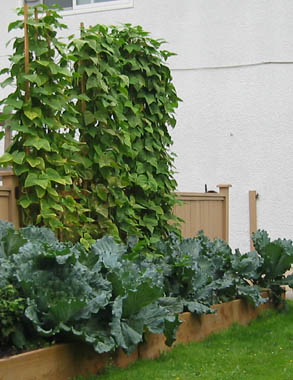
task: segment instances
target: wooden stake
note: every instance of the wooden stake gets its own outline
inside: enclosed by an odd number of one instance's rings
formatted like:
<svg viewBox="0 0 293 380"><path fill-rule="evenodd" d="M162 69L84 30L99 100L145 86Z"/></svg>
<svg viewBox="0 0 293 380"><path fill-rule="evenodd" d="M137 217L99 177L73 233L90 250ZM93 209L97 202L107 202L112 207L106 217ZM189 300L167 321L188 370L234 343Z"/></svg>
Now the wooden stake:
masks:
<svg viewBox="0 0 293 380"><path fill-rule="evenodd" d="M84 31L84 22L81 22L80 25L81 36L82 38L82 34Z"/></svg>
<svg viewBox="0 0 293 380"><path fill-rule="evenodd" d="M256 191L254 189L253 191L249 191L249 209L250 229L250 249L254 251L254 247L253 242L251 238L252 233L256 232L257 230L257 209L256 202L258 195Z"/></svg>
<svg viewBox="0 0 293 380"><path fill-rule="evenodd" d="M48 49L50 53L51 47L51 39L49 35L47 33L46 35L46 40L48 45ZM50 11L47 11L46 14L46 16L50 16Z"/></svg>
<svg viewBox="0 0 293 380"><path fill-rule="evenodd" d="M38 15L38 11L36 7L34 10L34 14L35 22L37 23L39 20ZM38 33L36 28L35 35L35 39L37 42L38 38Z"/></svg>
<svg viewBox="0 0 293 380"><path fill-rule="evenodd" d="M29 43L28 24L28 20L29 8L27 3L25 1L24 6L24 45L25 65L25 74L29 74ZM25 102L28 102L30 99L30 82L26 80L25 85ZM27 156L29 155L30 151L29 152L29 147L25 147L25 151Z"/></svg>
<svg viewBox="0 0 293 380"><path fill-rule="evenodd" d="M27 21L28 23L28 5L25 1L24 6L24 44L25 64L25 74L29 74L29 41L28 26ZM30 85L29 81L26 81L25 86L25 101L29 101L30 97Z"/></svg>
<svg viewBox="0 0 293 380"><path fill-rule="evenodd" d="M85 86L86 86L85 82L86 82L85 78L85 74L83 72L83 75L81 79L80 85L81 89L81 93L84 94L85 94ZM85 100L82 100L81 103L81 111L83 114L86 110L86 104ZM84 24L82 21L80 24L80 33L81 39L83 36L84 28ZM79 63L80 67L82 65L82 61L80 61Z"/></svg>
<svg viewBox="0 0 293 380"><path fill-rule="evenodd" d="M12 132L10 128L6 128L5 131L4 147L4 151L8 151L7 150L11 144L12 140Z"/></svg>

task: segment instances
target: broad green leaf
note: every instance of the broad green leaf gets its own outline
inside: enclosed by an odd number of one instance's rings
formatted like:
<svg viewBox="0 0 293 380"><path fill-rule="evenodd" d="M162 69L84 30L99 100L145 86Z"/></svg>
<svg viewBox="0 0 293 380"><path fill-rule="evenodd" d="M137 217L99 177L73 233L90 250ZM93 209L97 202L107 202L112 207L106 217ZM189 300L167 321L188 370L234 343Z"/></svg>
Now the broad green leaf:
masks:
<svg viewBox="0 0 293 380"><path fill-rule="evenodd" d="M32 137L27 139L24 144L24 146L30 146L34 147L38 150L43 149L47 151L51 151L50 142L49 144L48 140L40 138L41 137L35 136L37 137Z"/></svg>
<svg viewBox="0 0 293 380"><path fill-rule="evenodd" d="M42 116L41 111L40 113L40 109L34 108L36 109L25 110L24 113L30 120L33 120L37 118L41 118Z"/></svg>
<svg viewBox="0 0 293 380"><path fill-rule="evenodd" d="M89 77L86 83L86 90L88 90L92 88L98 88L99 86L99 82L96 77L97 76L92 76L90 77Z"/></svg>
<svg viewBox="0 0 293 380"><path fill-rule="evenodd" d="M48 187L47 190L47 191L50 195L54 197L58 197L59 195L57 191L53 188L52 187Z"/></svg>
<svg viewBox="0 0 293 380"><path fill-rule="evenodd" d="M19 176L24 173L29 171L29 169L30 171L29 166L25 165L22 165L18 166L18 165L14 167L14 171L17 176Z"/></svg>
<svg viewBox="0 0 293 380"><path fill-rule="evenodd" d="M199 315L203 314L207 314L216 313L216 310L209 307L203 304L196 301L190 301L185 304L189 312L195 313Z"/></svg>
<svg viewBox="0 0 293 380"><path fill-rule="evenodd" d="M134 290L129 291L126 298L123 301L123 318L127 318L137 313L144 307L150 304L159 299L162 295L162 289L151 285L150 283L142 283Z"/></svg>
<svg viewBox="0 0 293 380"><path fill-rule="evenodd" d="M103 200L104 201L106 201L108 197L108 192L107 188L103 185L102 184L98 184L96 187L96 192L99 198Z"/></svg>
<svg viewBox="0 0 293 380"><path fill-rule="evenodd" d="M71 77L71 73L69 71L66 67L59 67L58 70L59 73L65 76L70 77Z"/></svg>
<svg viewBox="0 0 293 380"><path fill-rule="evenodd" d="M1 122L6 122L9 118L11 115L10 114L2 113L0 115L0 122L3 123Z"/></svg>
<svg viewBox="0 0 293 380"><path fill-rule="evenodd" d="M44 103L51 107L53 110L57 110L58 111L62 109L63 105L57 98L56 98L49 97L44 99ZM52 123L48 123L49 125Z"/></svg>
<svg viewBox="0 0 293 380"><path fill-rule="evenodd" d="M128 87L129 85L129 77L125 75L121 75L119 76L121 80L124 85L124 86Z"/></svg>
<svg viewBox="0 0 293 380"><path fill-rule="evenodd" d="M141 189L147 190L149 187L149 180L146 175L139 175L137 178L137 184L141 187L143 188Z"/></svg>
<svg viewBox="0 0 293 380"><path fill-rule="evenodd" d="M35 185L37 185L43 188L43 189L47 189L47 188L49 184L50 183L48 179L42 178L41 177L35 181Z"/></svg>
<svg viewBox="0 0 293 380"><path fill-rule="evenodd" d="M32 83L37 83L38 77L39 76L35 73L36 74L27 74L23 75L23 78Z"/></svg>
<svg viewBox="0 0 293 380"><path fill-rule="evenodd" d="M54 178L60 177L60 175L57 170L56 170L52 168L48 168L46 169L46 173L49 179L50 177L50 180L54 180Z"/></svg>
<svg viewBox="0 0 293 380"><path fill-rule="evenodd" d="M72 178L69 176L65 176L63 177L65 181L66 186L67 185L72 185Z"/></svg>
<svg viewBox="0 0 293 380"><path fill-rule="evenodd" d="M43 159L44 158L38 157L28 156L26 159L26 160L29 164L31 167L36 168L34 167L39 167L40 169L44 169L45 167L45 163Z"/></svg>
<svg viewBox="0 0 293 380"><path fill-rule="evenodd" d="M25 153L24 152L14 151L12 154L13 160L16 164L21 165L23 162L25 157Z"/></svg>
<svg viewBox="0 0 293 380"><path fill-rule="evenodd" d="M41 74L40 73L37 77L36 82L39 87L42 87L45 83L49 81L49 76Z"/></svg>
<svg viewBox="0 0 293 380"><path fill-rule="evenodd" d="M55 169L51 168L47 168L46 170L46 174L49 179L54 182L62 184L62 185L71 184L72 182L70 178L71 177L66 176L62 177Z"/></svg>
<svg viewBox="0 0 293 380"><path fill-rule="evenodd" d="M18 203L21 207L25 209L29 207L32 203L31 199L27 196L23 196L18 202Z"/></svg>
<svg viewBox="0 0 293 380"><path fill-rule="evenodd" d="M55 203L51 205L52 208L58 211L63 212L64 211L63 207L59 204L57 203Z"/></svg>
<svg viewBox="0 0 293 380"><path fill-rule="evenodd" d="M84 119L86 127L87 126L90 124L94 123L96 120L95 116L94 115L94 114L89 111L85 111L83 114Z"/></svg>
<svg viewBox="0 0 293 380"><path fill-rule="evenodd" d="M9 78L6 79L0 84L2 88L6 88L5 87L10 85L14 82L14 78L9 77Z"/></svg>
<svg viewBox="0 0 293 380"><path fill-rule="evenodd" d="M61 147L64 149L74 152L78 152L80 151L80 147L79 149L76 145L65 143L63 143Z"/></svg>
<svg viewBox="0 0 293 380"><path fill-rule="evenodd" d="M104 167L108 166L110 167L114 167L118 168L118 166L116 162L115 162L111 156L105 154L99 158L99 165L101 168Z"/></svg>
<svg viewBox="0 0 293 380"><path fill-rule="evenodd" d="M0 157L0 164L3 164L8 163L12 161L13 161L13 156L10 154L6 152L7 153L5 153L1 156Z"/></svg>
<svg viewBox="0 0 293 380"><path fill-rule="evenodd" d="M52 74L54 75L58 74L59 70L59 66L55 63L54 62L50 62L48 66L50 69Z"/></svg>
<svg viewBox="0 0 293 380"><path fill-rule="evenodd" d="M65 178L59 177L54 177L56 178L51 178L51 181L58 183L62 185L66 185L67 182Z"/></svg>
<svg viewBox="0 0 293 380"><path fill-rule="evenodd" d="M76 207L76 203L72 196L67 196L62 199L62 203L69 211L74 212Z"/></svg>
<svg viewBox="0 0 293 380"><path fill-rule="evenodd" d="M87 43L95 52L97 48L97 42L93 39L89 39L88 38Z"/></svg>
<svg viewBox="0 0 293 380"><path fill-rule="evenodd" d="M25 189L26 187L39 186L44 189L47 189L48 186L50 182L49 183L49 179L44 176L35 174L33 173L29 173L25 181L24 185Z"/></svg>
<svg viewBox="0 0 293 380"><path fill-rule="evenodd" d="M12 106L17 109L21 109L23 105L23 101L20 99L16 99L12 97L8 97L5 102L8 105Z"/></svg>
<svg viewBox="0 0 293 380"><path fill-rule="evenodd" d="M75 159L84 166L85 169L87 169L91 167L93 163L92 162L90 159L85 156L81 155L77 155L79 156L75 156Z"/></svg>
<svg viewBox="0 0 293 380"><path fill-rule="evenodd" d="M39 199L43 198L45 196L46 192L46 190L44 188L37 186L36 185L35 190Z"/></svg>
<svg viewBox="0 0 293 380"><path fill-rule="evenodd" d="M55 226L55 223L54 222L56 221L60 222L57 224L60 226L62 226L62 224L57 217L57 214L47 209L42 209L41 211L41 215L44 219L48 219L52 220ZM51 223L50 224L51 226Z"/></svg>
<svg viewBox="0 0 293 380"><path fill-rule="evenodd" d="M97 213L102 215L106 218L108 218L108 208L102 205L95 205L94 208Z"/></svg>
<svg viewBox="0 0 293 380"><path fill-rule="evenodd" d="M85 67L85 71L87 74L89 78L92 74L99 74L99 71L97 67L95 66L87 66L89 67Z"/></svg>
<svg viewBox="0 0 293 380"><path fill-rule="evenodd" d="M76 39L72 41L74 42L73 43L77 48L78 50L82 50L81 49L86 43L86 41L81 39Z"/></svg>
<svg viewBox="0 0 293 380"><path fill-rule="evenodd" d="M24 23L23 20L16 20L16 21L9 23L8 28L8 32L9 32L14 29L19 29L23 24Z"/></svg>
<svg viewBox="0 0 293 380"><path fill-rule="evenodd" d="M131 138L129 134L128 133L124 133L123 135L123 139L125 144L126 145L131 148L132 144L131 143Z"/></svg>
<svg viewBox="0 0 293 380"><path fill-rule="evenodd" d="M37 60L36 62L41 65L45 67L47 67L49 65L50 61L44 60Z"/></svg>
<svg viewBox="0 0 293 380"><path fill-rule="evenodd" d="M56 216L56 214L53 214L53 216L44 216L44 218L48 218L49 219L49 223L50 227L54 230L63 228L63 224L62 223Z"/></svg>
<svg viewBox="0 0 293 380"><path fill-rule="evenodd" d="M86 305L85 301L77 300L59 300L53 305L52 305L49 311L49 318L51 318L58 323L58 322L63 324L66 323L75 316L82 311L82 310Z"/></svg>
<svg viewBox="0 0 293 380"><path fill-rule="evenodd" d="M39 45L35 46L34 50L37 56L41 56L47 53L48 53L48 47L46 46L42 46ZM40 42L40 41L41 40L37 41Z"/></svg>

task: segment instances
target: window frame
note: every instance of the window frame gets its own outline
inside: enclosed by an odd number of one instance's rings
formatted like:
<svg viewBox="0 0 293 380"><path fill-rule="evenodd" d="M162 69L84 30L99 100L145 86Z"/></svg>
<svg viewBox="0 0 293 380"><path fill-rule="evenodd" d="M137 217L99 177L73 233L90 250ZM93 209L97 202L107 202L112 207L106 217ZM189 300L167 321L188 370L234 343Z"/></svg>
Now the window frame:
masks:
<svg viewBox="0 0 293 380"><path fill-rule="evenodd" d="M60 13L64 16L75 15L96 12L114 10L129 8L133 8L134 6L134 0L116 0L112 2L107 2L95 3L80 5L76 5L76 0L72 0L73 2L73 9L69 9L67 10L65 9ZM19 0L19 7L23 6L24 0ZM57 3L58 0L56 0Z"/></svg>

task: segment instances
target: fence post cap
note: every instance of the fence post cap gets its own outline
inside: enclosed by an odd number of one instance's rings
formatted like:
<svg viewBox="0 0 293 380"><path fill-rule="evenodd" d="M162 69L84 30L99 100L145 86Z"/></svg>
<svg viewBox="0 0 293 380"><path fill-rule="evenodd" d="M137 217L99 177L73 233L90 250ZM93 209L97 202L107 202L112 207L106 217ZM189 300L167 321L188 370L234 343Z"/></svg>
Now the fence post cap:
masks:
<svg viewBox="0 0 293 380"><path fill-rule="evenodd" d="M218 185L217 186L217 187L222 188L228 188L233 186L230 184L220 184Z"/></svg>
<svg viewBox="0 0 293 380"><path fill-rule="evenodd" d="M0 170L0 176L12 176L14 175L14 171L10 168L3 168L1 169Z"/></svg>

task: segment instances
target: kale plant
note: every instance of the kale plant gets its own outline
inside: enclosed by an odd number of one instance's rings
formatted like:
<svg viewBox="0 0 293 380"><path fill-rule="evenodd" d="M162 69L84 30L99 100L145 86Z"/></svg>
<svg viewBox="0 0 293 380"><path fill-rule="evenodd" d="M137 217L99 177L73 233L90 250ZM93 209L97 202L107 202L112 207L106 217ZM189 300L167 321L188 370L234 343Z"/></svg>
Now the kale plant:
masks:
<svg viewBox="0 0 293 380"><path fill-rule="evenodd" d="M286 272L290 270L293 263L293 243L291 240L279 239L271 241L267 232L262 230L259 230L251 236L254 244L255 249L261 261L261 264L257 270L255 278L252 279L252 282L264 288L270 288L272 301L277 305L283 304L282 296L284 293L284 286L287 285L293 288L293 275L285 276Z"/></svg>
<svg viewBox="0 0 293 380"><path fill-rule="evenodd" d="M95 242L88 253L80 244L59 242L47 228L27 227L18 231L14 230L10 225L3 223L0 227L2 236L0 254L2 277L2 287L11 282L26 301L26 307L24 313L26 329L22 328L21 347L27 346L34 335L41 336L48 340L61 341L80 340L92 345L97 352L102 353L121 347L127 352L131 352L142 339L145 330L158 333L166 331L168 342L172 343L179 321L177 315L161 299L163 292L156 269L142 263L138 264L127 259L125 246L117 244L112 237L105 237Z"/></svg>
<svg viewBox="0 0 293 380"><path fill-rule="evenodd" d="M181 297L185 310L200 314L215 311L209 307L214 304L220 303L237 298L243 298L257 306L265 302L265 299L261 296L259 286L251 286L249 279L255 275L247 271L247 267L243 265L237 265L240 253L237 250L234 255L231 249L227 243L219 239L210 240L200 232L196 238L189 238L181 240L174 235L171 235L168 240L158 245L162 253L160 264L164 273L164 279L166 295L174 297ZM247 263L249 262L251 266L255 266L254 259L254 254L246 254L245 257Z"/></svg>
<svg viewBox="0 0 293 380"><path fill-rule="evenodd" d="M157 255L147 256L136 253L139 247L131 238L127 245L119 244L111 237L107 236L94 242L87 251L80 243L60 242L49 229L29 226L16 231L9 223L0 221L0 258L1 328L2 340L21 348L29 348L52 342L82 341L91 345L99 353L112 351L119 347L129 354L142 341L147 331L165 334L167 344L171 345L176 336L176 329L180 323L179 316L184 310L199 314L216 312L212 305L242 297L256 306L268 301L260 295L262 288L270 288L274 299L278 304L282 290L281 286L285 284L293 286L293 276L285 277L284 273L289 269L293 260L292 242L288 240L277 240L271 243L266 232L260 231L253 236L256 250L242 255L237 249L234 254L226 242L216 239L212 241L201 233L196 238L180 239L175 234L157 244Z"/></svg>

